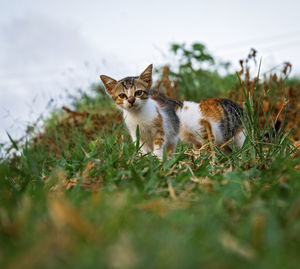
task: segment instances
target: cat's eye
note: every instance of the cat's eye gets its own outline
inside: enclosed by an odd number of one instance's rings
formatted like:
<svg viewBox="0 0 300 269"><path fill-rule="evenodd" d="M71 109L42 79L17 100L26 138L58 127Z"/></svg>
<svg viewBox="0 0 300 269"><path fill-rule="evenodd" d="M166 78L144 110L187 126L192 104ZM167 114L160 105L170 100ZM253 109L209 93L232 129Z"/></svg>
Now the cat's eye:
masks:
<svg viewBox="0 0 300 269"><path fill-rule="evenodd" d="M127 96L127 95L123 93L122 93L118 95L120 96L119 97L123 99L128 97Z"/></svg>
<svg viewBox="0 0 300 269"><path fill-rule="evenodd" d="M136 91L134 95L137 96L141 96L143 92L142 90L137 90L139 91Z"/></svg>

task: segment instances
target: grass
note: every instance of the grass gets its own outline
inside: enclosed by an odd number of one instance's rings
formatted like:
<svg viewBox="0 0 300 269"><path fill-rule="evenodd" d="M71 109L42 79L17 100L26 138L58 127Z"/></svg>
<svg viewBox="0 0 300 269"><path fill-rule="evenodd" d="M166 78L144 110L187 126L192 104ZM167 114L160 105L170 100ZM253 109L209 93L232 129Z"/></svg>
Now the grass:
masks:
<svg viewBox="0 0 300 269"><path fill-rule="evenodd" d="M188 145L179 144L172 159L161 161L151 155L140 155L137 145L131 142L120 115L102 89L97 88L97 95L84 94L82 98L74 99L73 108L55 112L45 123L45 131L28 140L23 146L13 141L11 155L2 158L0 164L0 268L196 268L298 268L300 244L300 185L299 156L289 136L282 130L267 143L263 143L261 138L264 132L272 127L265 122L265 128L258 128L261 119L259 111L254 109L260 89L258 83L252 96L243 80L241 90L245 93L245 110L244 125L249 135L243 148L226 155L218 147L214 148L214 158L209 146L197 156ZM272 116L271 112L264 116L267 123Z"/></svg>

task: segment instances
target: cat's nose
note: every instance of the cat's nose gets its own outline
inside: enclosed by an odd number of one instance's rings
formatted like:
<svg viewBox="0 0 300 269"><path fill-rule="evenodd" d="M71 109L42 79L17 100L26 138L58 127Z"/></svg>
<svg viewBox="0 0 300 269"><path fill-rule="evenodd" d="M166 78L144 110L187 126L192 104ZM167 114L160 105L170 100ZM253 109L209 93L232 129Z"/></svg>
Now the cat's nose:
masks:
<svg viewBox="0 0 300 269"><path fill-rule="evenodd" d="M131 97L127 100L131 105L133 105L135 101L135 97L133 96Z"/></svg>

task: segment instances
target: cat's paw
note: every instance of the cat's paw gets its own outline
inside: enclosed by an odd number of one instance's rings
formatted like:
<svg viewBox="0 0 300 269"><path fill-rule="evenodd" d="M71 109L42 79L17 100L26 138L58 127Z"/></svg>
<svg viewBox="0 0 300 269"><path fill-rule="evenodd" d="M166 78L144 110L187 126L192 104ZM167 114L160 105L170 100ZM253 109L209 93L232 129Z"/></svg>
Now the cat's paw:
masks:
<svg viewBox="0 0 300 269"><path fill-rule="evenodd" d="M144 147L140 148L139 152L143 155L146 155L152 151L148 148L149 147L143 146Z"/></svg>

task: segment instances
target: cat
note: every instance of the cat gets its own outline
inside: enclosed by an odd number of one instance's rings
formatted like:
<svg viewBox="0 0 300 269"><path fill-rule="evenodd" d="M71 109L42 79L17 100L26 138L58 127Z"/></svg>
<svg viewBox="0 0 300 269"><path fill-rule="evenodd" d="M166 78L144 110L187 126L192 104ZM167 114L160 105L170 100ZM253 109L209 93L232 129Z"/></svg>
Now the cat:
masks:
<svg viewBox="0 0 300 269"><path fill-rule="evenodd" d="M111 97L115 103L123 112L123 116L133 142L136 142L136 132L137 126L139 126L141 149L143 153L151 152L160 159L162 159L164 147L168 156L171 156L177 144L179 137L179 119L176 113L177 109L182 106L182 102L171 99L159 92L151 89L152 81L152 63L142 72L140 76L134 76L126 77L118 81L102 74L100 77L105 87L106 91Z"/></svg>
<svg viewBox="0 0 300 269"><path fill-rule="evenodd" d="M178 142L179 138L184 142L188 142L194 145L195 148L199 148L205 143L210 140L217 145L223 144L233 137L233 141L238 147L242 147L245 137L241 120L242 110L238 105L229 99L215 98L208 99L199 103L188 101L183 102L169 98L163 94L155 90L151 89L152 81L152 63L138 76L126 77L118 81L108 76L102 75L100 77L105 87L107 94L110 95L116 104L123 112L124 119L133 141L136 142L136 128L139 126L141 149L143 153L151 152L162 160L164 146L168 156L171 156Z"/></svg>

